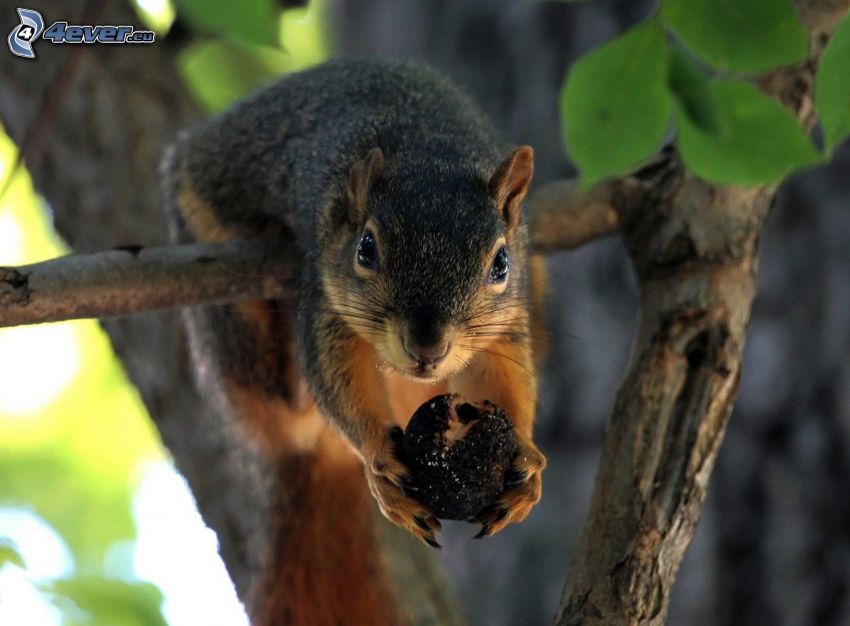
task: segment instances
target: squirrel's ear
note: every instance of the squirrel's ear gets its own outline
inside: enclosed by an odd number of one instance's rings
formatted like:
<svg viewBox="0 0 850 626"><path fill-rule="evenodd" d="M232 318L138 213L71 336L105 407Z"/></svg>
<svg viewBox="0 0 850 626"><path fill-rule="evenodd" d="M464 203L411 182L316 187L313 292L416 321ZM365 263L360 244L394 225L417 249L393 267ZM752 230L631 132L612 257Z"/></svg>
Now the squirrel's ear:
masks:
<svg viewBox="0 0 850 626"><path fill-rule="evenodd" d="M499 165L489 181L489 190L509 229L515 226L519 223L521 203L525 196L533 174L533 149L528 145L515 148L503 162Z"/></svg>
<svg viewBox="0 0 850 626"><path fill-rule="evenodd" d="M356 162L349 171L348 190L348 197L349 203L348 216L352 224L359 224L364 216L368 194L372 186L382 173L384 165L384 157L380 148L376 147L370 150L366 157Z"/></svg>

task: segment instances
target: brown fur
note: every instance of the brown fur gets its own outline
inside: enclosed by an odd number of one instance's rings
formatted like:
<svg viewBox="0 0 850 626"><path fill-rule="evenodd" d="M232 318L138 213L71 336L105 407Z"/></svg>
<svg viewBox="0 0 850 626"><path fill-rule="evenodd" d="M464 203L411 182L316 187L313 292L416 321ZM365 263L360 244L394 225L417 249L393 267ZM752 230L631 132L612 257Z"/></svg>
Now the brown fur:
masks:
<svg viewBox="0 0 850 626"><path fill-rule="evenodd" d="M372 500L367 489L361 462L338 432L323 418L297 369L292 307L280 302L246 301L233 307L257 342L266 346L261 359L281 361L293 395L289 399L225 377L226 397L233 416L249 429L267 455L280 465L278 503L272 514L274 548L261 583L260 599L248 607L255 626L388 626L402 623L396 614L373 531ZM177 207L193 237L203 241L222 241L244 234L219 222L214 212L184 180L177 198ZM387 407L380 391L366 384L361 392L369 394L370 402ZM369 359L368 344L351 350L352 358Z"/></svg>
<svg viewBox="0 0 850 626"><path fill-rule="evenodd" d="M242 424L248 427L263 447L268 456L275 458L285 458L290 455L313 451L322 433L327 427L327 423L317 410L311 396L309 404L300 410L295 409L281 397L270 395L254 388L244 386L229 380L226 383L228 401L234 415L238 417Z"/></svg>
<svg viewBox="0 0 850 626"><path fill-rule="evenodd" d="M533 151L524 145L506 155L473 104L429 70L404 64L341 61L286 78L219 117L184 134L164 165L174 238L218 242L236 237L268 235L302 253L298 299L286 302L246 302L222 308L207 308L188 315L198 367L218 373L232 412L280 468L277 503L273 511L274 548L257 598L249 609L256 626L388 625L402 623L374 538L368 487L384 516L433 546L439 523L425 506L408 496L402 486L408 470L395 455L391 427L404 426L419 404L439 393L456 390L474 401L489 400L504 407L512 419L521 445L511 473L524 477L478 518L486 535L523 519L540 497L540 474L546 460L531 441L537 394L533 352L543 344L537 337L542 264L526 259L527 234L520 207L533 172ZM373 214L386 229L373 225L378 243L396 241L393 251L409 251L386 265L379 281L371 263L356 264L355 243ZM447 311L453 312L441 332L451 353L431 370L407 353L413 333L427 343ZM510 256L512 280L487 277L503 236ZM477 333L458 311L472 301ZM427 232L440 254L422 263L436 248L420 247ZM442 132L433 133L434 119L440 119Z"/></svg>
<svg viewBox="0 0 850 626"><path fill-rule="evenodd" d="M224 380L232 413L253 432L269 456L278 460L282 469L280 507L276 513L275 552L264 577L262 600L255 605L263 612L251 616L257 626L389 625L399 623L374 537L371 503L358 456L321 414L297 369L292 316L280 302L246 301L233 307L265 349L262 359L283 360L289 388L300 391L288 399L230 380ZM506 524L523 519L540 496L539 471L546 463L530 441L536 401L533 349L541 330L540 309L543 263L535 257L529 269L532 302L531 321L525 307L500 308L486 316L486 324L506 324L520 334L534 323L532 338L489 341L477 345L487 351L465 353L470 365L439 384L421 383L378 365L381 361L370 341L352 332L326 336L327 346L347 356L337 376L350 379L347 399L354 414L363 413L379 417L380 423L404 427L416 408L432 396L449 391L461 393L473 401L489 400L505 408L529 454L521 469L538 473L525 489L508 493L482 521L495 532ZM242 234L217 222L209 206L184 185L177 199L179 209L195 238L218 242ZM424 516L420 505L396 494L389 478L372 489L385 489L384 500L398 510L409 510L411 517ZM368 432L362 423L364 442L384 441L382 434ZM391 510L383 512L397 523L407 526L412 523ZM501 507L510 507L511 513L499 521L495 521ZM386 474L403 470L387 460ZM515 235L509 231L508 244Z"/></svg>
<svg viewBox="0 0 850 626"><path fill-rule="evenodd" d="M239 229L232 226L226 226L219 220L213 207L201 198L187 174L181 166L178 176L178 187L175 198L181 215L188 229L198 241L215 242L221 242L237 238L246 234Z"/></svg>
<svg viewBox="0 0 850 626"><path fill-rule="evenodd" d="M330 428L324 430L312 452L287 457L283 463L281 480L290 483L286 499L279 507L279 524L273 565L265 577L262 613L253 617L255 626L389 626L401 623L393 604L390 584L375 541L371 499L366 489L360 461L339 434Z"/></svg>

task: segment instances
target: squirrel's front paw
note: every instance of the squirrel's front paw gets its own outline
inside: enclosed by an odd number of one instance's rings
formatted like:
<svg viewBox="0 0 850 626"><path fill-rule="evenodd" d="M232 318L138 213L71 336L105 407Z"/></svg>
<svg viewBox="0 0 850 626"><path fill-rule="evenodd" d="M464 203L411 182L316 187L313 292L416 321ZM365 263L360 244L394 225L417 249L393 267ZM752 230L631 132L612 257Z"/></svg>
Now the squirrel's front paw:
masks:
<svg viewBox="0 0 850 626"><path fill-rule="evenodd" d="M371 493L378 503L381 513L393 523L407 530L432 547L441 548L436 539L436 534L442 526L426 506L406 494L404 490L412 488L409 470L398 458L396 452L398 443L403 433L399 427L393 427L378 448L366 457L366 475Z"/></svg>
<svg viewBox="0 0 850 626"><path fill-rule="evenodd" d="M545 457L531 440L519 438L519 447L505 480L505 490L494 503L482 511L470 521L483 524L476 538L485 537L499 532L509 524L520 522L526 518L532 507L541 499L542 485L541 474L547 462Z"/></svg>

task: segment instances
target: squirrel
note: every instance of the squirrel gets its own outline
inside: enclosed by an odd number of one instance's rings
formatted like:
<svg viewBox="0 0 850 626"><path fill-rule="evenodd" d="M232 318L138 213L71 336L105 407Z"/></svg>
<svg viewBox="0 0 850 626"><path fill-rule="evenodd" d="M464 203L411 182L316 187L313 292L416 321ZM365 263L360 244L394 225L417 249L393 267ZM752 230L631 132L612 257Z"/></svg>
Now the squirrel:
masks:
<svg viewBox="0 0 850 626"><path fill-rule="evenodd" d="M541 497L541 473L547 461L531 437L537 401L536 359L540 321L537 298L542 282L542 263L530 256L527 226L521 206L533 174L533 150L526 145L509 150L470 99L434 70L411 62L379 60L337 60L283 78L217 116L183 132L168 151L162 165L171 237L174 242L219 241L248 236L268 237L292 250L297 262L293 297L274 302L254 301L187 311L188 333L198 371L232 413L259 434L265 448L278 458L291 458L309 452L322 458L317 467L330 467L350 449L362 463L368 488L383 516L435 548L440 522L410 492L411 478L395 447L396 437L420 403L439 393L457 392L474 401L489 400L505 409L513 424L519 445L503 495L475 518L484 537L524 519ZM315 493L308 499L315 507L332 506L327 502ZM332 471L321 489L334 490ZM357 471L356 462L345 465L345 476ZM359 623L348 610L345 623ZM363 623L383 623L379 619L363 617ZM303 623L323 623L314 616Z"/></svg>

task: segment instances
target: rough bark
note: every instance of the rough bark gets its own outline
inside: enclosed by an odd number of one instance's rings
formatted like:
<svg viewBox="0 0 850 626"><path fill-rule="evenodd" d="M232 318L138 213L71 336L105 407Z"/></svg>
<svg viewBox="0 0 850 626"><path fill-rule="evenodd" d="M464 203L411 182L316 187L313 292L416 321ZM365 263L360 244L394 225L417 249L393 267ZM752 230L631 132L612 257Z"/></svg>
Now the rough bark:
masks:
<svg viewBox="0 0 850 626"><path fill-rule="evenodd" d="M591 509L568 577L557 624L663 624L678 566L695 532L711 472L739 384L742 351L755 287L757 240L772 197L772 190L718 189L693 178L674 159L659 181L653 177L642 197L627 199L619 207L624 237L641 284L641 316L630 363L609 421Z"/></svg>
<svg viewBox="0 0 850 626"><path fill-rule="evenodd" d="M619 219L614 202L616 195L622 191L623 180L601 182L589 190L581 190L575 180L560 180L547 184L533 192L526 203L529 214L531 240L534 250L539 253L552 253L575 248L595 240L618 232Z"/></svg>
<svg viewBox="0 0 850 626"><path fill-rule="evenodd" d="M568 575L556 621L561 626L583 624L665 624L671 592L684 554L696 531L710 477L739 386L743 350L755 289L759 236L776 191L775 185L747 189L706 184L685 172L674 158L669 168L651 168L644 198L620 197L616 201L623 234L641 288L640 319L630 362L608 424L589 514ZM813 76L819 54L831 30L847 8L847 2L801 3L801 19L809 29L813 52L809 62L771 74L762 80L763 87L792 109L803 122L811 125Z"/></svg>

